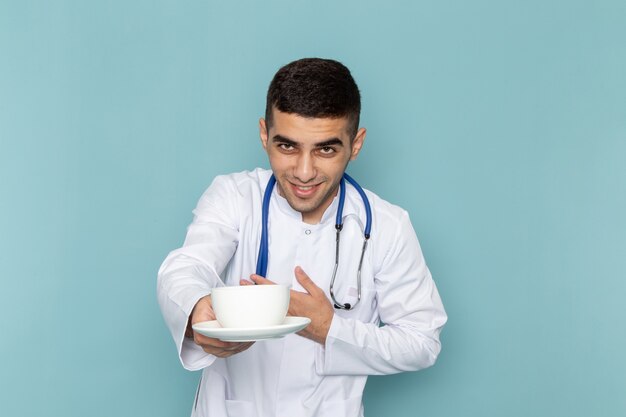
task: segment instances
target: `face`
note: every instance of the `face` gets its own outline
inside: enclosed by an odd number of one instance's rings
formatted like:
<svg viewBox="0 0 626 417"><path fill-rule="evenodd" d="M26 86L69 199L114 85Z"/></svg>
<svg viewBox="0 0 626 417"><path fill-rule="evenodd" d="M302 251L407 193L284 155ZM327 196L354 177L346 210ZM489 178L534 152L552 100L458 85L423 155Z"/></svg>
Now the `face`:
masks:
<svg viewBox="0 0 626 417"><path fill-rule="evenodd" d="M265 119L261 119L259 125L262 144L268 154L270 164L277 181L278 191L288 202L293 209L301 213L305 223L318 224L324 212L331 203L337 192L340 180L350 160L356 159L365 138L365 129L359 129L353 141L348 131L350 125L348 118L307 118L294 114L284 113L274 109L272 126L267 132Z"/></svg>

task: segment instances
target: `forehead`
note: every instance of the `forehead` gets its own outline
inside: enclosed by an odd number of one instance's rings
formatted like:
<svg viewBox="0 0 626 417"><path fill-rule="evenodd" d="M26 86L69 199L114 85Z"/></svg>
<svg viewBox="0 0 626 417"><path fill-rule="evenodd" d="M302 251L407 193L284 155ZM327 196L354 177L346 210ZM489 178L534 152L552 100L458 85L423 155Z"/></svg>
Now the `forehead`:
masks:
<svg viewBox="0 0 626 417"><path fill-rule="evenodd" d="M310 118L291 113L286 113L273 109L272 120L270 130L270 137L277 135L283 136L299 142L320 141L332 138L338 138L342 140L349 141L349 136L348 131L349 125L349 121L347 117L333 118Z"/></svg>

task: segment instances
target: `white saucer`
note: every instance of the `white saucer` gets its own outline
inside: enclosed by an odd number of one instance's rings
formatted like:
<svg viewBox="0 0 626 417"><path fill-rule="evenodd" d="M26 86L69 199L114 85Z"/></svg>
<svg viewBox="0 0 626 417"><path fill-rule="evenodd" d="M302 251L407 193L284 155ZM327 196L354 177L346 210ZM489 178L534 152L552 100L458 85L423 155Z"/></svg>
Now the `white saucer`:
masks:
<svg viewBox="0 0 626 417"><path fill-rule="evenodd" d="M299 331L305 328L311 321L308 317L287 316L282 324L273 326L252 328L222 328L216 320L196 323L191 327L197 332L208 337L217 338L223 341L233 342L254 341L275 338L279 338L291 333Z"/></svg>

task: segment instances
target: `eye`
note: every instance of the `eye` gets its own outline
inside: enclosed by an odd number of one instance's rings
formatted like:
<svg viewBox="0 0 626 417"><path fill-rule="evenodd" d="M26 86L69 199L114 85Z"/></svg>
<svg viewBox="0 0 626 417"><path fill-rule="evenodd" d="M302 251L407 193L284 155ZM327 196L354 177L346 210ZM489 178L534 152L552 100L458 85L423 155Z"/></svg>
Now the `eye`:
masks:
<svg viewBox="0 0 626 417"><path fill-rule="evenodd" d="M319 150L322 155L331 155L335 153L335 148L334 148L330 146L323 146L325 147L321 147Z"/></svg>
<svg viewBox="0 0 626 417"><path fill-rule="evenodd" d="M290 152L294 150L295 149L293 145L285 143L279 143L278 146L279 149L283 151Z"/></svg>

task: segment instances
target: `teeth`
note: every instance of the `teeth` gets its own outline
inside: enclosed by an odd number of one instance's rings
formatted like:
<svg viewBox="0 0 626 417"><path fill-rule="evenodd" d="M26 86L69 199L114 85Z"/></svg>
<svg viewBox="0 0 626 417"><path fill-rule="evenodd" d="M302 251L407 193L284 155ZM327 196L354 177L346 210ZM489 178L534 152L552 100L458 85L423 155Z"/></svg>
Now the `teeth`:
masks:
<svg viewBox="0 0 626 417"><path fill-rule="evenodd" d="M298 186L297 188L301 190L306 191L311 189L314 187L310 186L304 187Z"/></svg>

